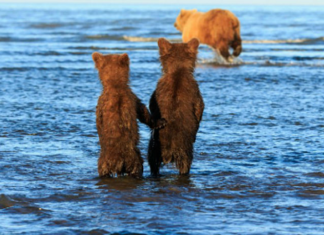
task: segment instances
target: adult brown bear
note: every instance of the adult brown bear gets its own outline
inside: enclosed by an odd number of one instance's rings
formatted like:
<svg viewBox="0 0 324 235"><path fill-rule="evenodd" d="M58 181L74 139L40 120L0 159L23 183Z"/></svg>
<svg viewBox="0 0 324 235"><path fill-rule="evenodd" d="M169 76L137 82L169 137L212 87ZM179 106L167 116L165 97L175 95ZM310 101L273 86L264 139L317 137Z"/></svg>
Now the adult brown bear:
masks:
<svg viewBox="0 0 324 235"><path fill-rule="evenodd" d="M96 113L96 122L101 150L98 162L98 172L100 177L105 176L111 176L128 174L134 177L141 177L143 172L143 160L137 146L139 142L139 138L137 118L142 122L153 128L159 128L164 126L167 121L160 119L154 122L149 112L146 107L131 90L129 86L129 58L127 54L117 55L103 55L95 51L92 55L96 67L99 73L99 77L103 86L103 91L99 98Z"/></svg>
<svg viewBox="0 0 324 235"><path fill-rule="evenodd" d="M148 159L152 176L157 176L159 173L159 169L162 163L167 163L174 162L182 176L189 173L193 158L193 144L194 144L204 108L204 103L197 83L193 75L198 51L199 41L195 38L186 43L178 43L172 44L165 39L161 38L158 43L163 75L158 82L156 89L151 97L149 106L151 113L153 119L157 120L163 117L169 122L163 129L153 131L149 144Z"/></svg>
<svg viewBox="0 0 324 235"><path fill-rule="evenodd" d="M220 53L228 62L230 58L229 47L233 47L233 56L239 56L242 50L242 44L240 34L240 23L237 17L231 12L227 10L218 9L214 9L207 12L206 13L200 12L194 9L195 10L182 10L176 19L174 25L182 34L183 42L187 42L193 38L197 38L201 43L206 44L210 46Z"/></svg>

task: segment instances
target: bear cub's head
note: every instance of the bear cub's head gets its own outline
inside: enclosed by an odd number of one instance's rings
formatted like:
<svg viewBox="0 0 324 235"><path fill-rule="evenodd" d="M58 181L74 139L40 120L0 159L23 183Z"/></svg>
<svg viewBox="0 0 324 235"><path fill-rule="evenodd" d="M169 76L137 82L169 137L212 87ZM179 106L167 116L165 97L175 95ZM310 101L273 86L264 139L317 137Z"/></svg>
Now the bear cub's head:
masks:
<svg viewBox="0 0 324 235"><path fill-rule="evenodd" d="M175 21L174 25L178 31L182 32L185 25L188 19L192 14L197 12L197 10L195 9L191 10L187 10L181 9L180 13L179 14L176 19L176 23Z"/></svg>
<svg viewBox="0 0 324 235"><path fill-rule="evenodd" d="M187 43L171 43L163 38L159 38L158 42L160 57L161 65L162 63L162 68L165 73L177 71L175 70L180 69L189 69L193 72L195 65L198 51L199 43L198 39L194 38Z"/></svg>
<svg viewBox="0 0 324 235"><path fill-rule="evenodd" d="M104 55L100 53L96 52L92 53L92 58L95 64L96 69L98 70L100 79L103 85L110 81L120 81L124 78L128 79L129 69L129 58L127 54L126 53L121 55L114 54Z"/></svg>

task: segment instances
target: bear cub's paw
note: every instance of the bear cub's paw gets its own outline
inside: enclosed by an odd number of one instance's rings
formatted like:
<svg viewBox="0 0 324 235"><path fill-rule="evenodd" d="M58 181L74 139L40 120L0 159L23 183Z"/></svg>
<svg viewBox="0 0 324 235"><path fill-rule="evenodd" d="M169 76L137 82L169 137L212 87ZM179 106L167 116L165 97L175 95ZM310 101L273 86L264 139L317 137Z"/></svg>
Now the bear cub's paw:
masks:
<svg viewBox="0 0 324 235"><path fill-rule="evenodd" d="M155 121L153 128L154 129L160 129L164 128L167 124L167 120L163 118L160 118L162 119L157 119L159 120Z"/></svg>

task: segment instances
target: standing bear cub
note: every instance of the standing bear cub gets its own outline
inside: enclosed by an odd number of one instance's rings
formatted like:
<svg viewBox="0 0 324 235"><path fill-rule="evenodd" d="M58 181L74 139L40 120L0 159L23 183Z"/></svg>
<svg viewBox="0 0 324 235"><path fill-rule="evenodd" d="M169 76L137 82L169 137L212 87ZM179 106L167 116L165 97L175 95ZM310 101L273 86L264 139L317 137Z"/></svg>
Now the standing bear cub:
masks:
<svg viewBox="0 0 324 235"><path fill-rule="evenodd" d="M193 144L194 144L204 108L204 103L197 83L193 75L198 51L199 41L195 38L186 43L178 43L172 44L165 39L161 38L158 43L163 75L158 82L157 86L151 97L149 106L153 119L157 120L163 117L168 121L167 126L162 129L153 131L149 144L148 159L152 176L159 176L159 169L162 163L167 163L174 162L181 176L189 173L193 158Z"/></svg>
<svg viewBox="0 0 324 235"><path fill-rule="evenodd" d="M187 42L193 38L198 38L201 43L209 45L213 48L219 53L228 61L230 60L229 46L233 48L233 56L239 56L242 50L242 46L240 34L240 23L237 17L231 12L227 10L218 9L214 9L205 13L194 10L182 10L176 19L174 25L182 34L183 42Z"/></svg>
<svg viewBox="0 0 324 235"><path fill-rule="evenodd" d="M125 173L134 177L141 177L143 172L143 160L137 146L139 142L139 138L137 118L142 122L152 128L158 128L164 126L166 121L162 119L154 123L149 112L146 107L131 90L129 86L129 58L127 54L117 55L103 55L97 52L93 52L92 57L99 74L99 77L103 86L103 91L99 98L96 113L96 122L101 150L98 162L98 172L100 177L107 176L124 175Z"/></svg>

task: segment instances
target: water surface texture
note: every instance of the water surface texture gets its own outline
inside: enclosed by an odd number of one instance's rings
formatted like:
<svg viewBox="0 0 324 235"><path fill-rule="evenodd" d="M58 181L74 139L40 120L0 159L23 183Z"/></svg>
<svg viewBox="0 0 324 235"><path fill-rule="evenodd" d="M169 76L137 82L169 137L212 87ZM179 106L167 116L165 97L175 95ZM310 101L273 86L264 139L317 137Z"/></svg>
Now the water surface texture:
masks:
<svg viewBox="0 0 324 235"><path fill-rule="evenodd" d="M147 104L161 74L156 40L161 36L174 41L181 41L181 35L172 25L181 8L197 8L203 11L220 6L178 6L44 5L22 5L2 4L0 11L0 234L290 234L324 234L324 90L324 7L301 7L223 6L235 13L241 21L244 52L232 65L221 65L208 46L200 46L196 75L206 106L195 146L194 160L190 176L181 178L172 166L163 167L161 179L149 178L149 168L145 160L144 180L137 180L126 177L115 179L99 179L97 171L99 148L95 120L95 109L101 86L91 56L94 51L105 53L128 53L131 60L131 88ZM141 124L140 129L141 138L140 149L145 159L150 133L149 129Z"/></svg>

